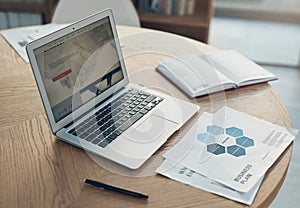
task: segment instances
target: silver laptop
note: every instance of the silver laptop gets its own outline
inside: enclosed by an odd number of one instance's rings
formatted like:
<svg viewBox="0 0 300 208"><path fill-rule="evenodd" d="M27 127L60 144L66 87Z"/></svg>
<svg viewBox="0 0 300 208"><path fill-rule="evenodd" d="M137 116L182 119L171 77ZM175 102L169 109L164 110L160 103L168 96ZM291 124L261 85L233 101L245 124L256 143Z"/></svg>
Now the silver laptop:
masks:
<svg viewBox="0 0 300 208"><path fill-rule="evenodd" d="M58 138L69 143L101 156L132 169L137 169L161 146L165 143L168 138L186 122L199 110L198 106L129 82L111 9L107 9L77 22L62 29L32 42L27 45L27 51L31 65L52 131Z"/></svg>

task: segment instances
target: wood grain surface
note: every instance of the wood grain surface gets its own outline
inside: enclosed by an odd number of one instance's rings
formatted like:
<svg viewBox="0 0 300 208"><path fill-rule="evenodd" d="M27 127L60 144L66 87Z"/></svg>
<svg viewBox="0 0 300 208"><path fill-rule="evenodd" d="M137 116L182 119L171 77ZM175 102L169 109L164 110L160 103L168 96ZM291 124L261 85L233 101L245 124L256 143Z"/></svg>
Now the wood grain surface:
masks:
<svg viewBox="0 0 300 208"><path fill-rule="evenodd" d="M179 141L204 111L213 112L224 104L233 108L274 123L285 126L291 127L291 122L286 109L279 97L268 83L259 84L210 95L191 100L178 90L163 77L155 71L155 67L158 62L166 57L165 51L168 44L152 46L155 50L147 49L147 53L143 51L148 41L142 39L150 34L163 36L167 34L138 28L118 27L126 63L130 80L152 88L198 104L201 108L200 112L195 116L167 141L142 168L148 168L149 174L143 177L131 177L113 172L102 167L97 163L96 156L92 157L83 150L62 142L52 135L29 64L25 63L6 42L1 36L0 39L0 65L0 135L1 143L0 147L1 167L0 176L1 180L0 197L0 207L157 207L248 207L244 205L172 180L154 173L155 168L159 166L163 159L162 154ZM287 149L267 173L253 204L251 207L267 207L272 201L278 192L284 180L292 152L292 144ZM142 200L102 190L96 189L83 185L83 178L89 178L148 194L149 200ZM213 51L215 49L195 41L183 39L199 48L203 52ZM156 53L159 47L164 48L162 53ZM170 49L174 46L170 44ZM141 44L144 40L145 44Z"/></svg>

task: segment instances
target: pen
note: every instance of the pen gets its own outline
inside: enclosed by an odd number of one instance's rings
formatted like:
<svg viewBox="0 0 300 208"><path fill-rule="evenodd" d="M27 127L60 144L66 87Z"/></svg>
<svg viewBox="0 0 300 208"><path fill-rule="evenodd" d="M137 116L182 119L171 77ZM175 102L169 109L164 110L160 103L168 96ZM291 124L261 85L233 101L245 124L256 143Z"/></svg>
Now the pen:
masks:
<svg viewBox="0 0 300 208"><path fill-rule="evenodd" d="M148 195L145 195L140 193L125 189L117 187L103 183L96 181L88 179L86 179L85 178L84 183L101 189L112 191L123 194L131 196L138 198L148 199Z"/></svg>

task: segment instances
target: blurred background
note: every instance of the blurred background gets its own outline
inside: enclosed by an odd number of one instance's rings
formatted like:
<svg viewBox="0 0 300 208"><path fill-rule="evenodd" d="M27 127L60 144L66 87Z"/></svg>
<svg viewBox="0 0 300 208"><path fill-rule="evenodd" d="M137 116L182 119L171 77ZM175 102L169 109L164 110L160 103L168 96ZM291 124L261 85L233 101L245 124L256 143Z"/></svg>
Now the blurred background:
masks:
<svg viewBox="0 0 300 208"><path fill-rule="evenodd" d="M278 76L279 80L270 83L281 97L289 112L293 123L293 127L299 129L300 127L300 77L300 0L295 0L176 0L159 0L155 7L148 8L145 4L149 0L133 0L134 5L139 15L142 27L152 28L176 33L205 42L219 49L234 49L246 56ZM51 22L52 17L55 7L59 0L0 0L0 30L24 26L46 24ZM279 193L271 205L272 208L291 207L297 207L300 194L298 187L300 187L300 180L298 176L300 171L300 136L294 141L294 149L291 164L285 181ZM186 1L186 8L182 10L181 6L182 1Z"/></svg>
<svg viewBox="0 0 300 208"><path fill-rule="evenodd" d="M214 46L221 49L227 49L234 48L254 61L278 76L280 80L270 83L281 97L289 112L293 123L293 127L299 129L300 127L300 35L300 0L215 0L215 12L210 29L209 43ZM298 175L300 171L300 165L298 161L300 161L300 137L299 134L294 143L294 148L291 163L284 183L279 193L271 205L272 208L289 207L287 208L297 207L297 200L300 196L300 192L298 188L300 185L300 181Z"/></svg>

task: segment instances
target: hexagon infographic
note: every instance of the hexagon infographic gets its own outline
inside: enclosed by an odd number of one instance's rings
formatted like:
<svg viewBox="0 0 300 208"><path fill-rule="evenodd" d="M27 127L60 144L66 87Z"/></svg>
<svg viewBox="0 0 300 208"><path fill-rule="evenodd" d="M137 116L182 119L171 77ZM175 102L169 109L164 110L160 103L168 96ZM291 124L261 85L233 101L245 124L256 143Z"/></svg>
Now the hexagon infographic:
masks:
<svg viewBox="0 0 300 208"><path fill-rule="evenodd" d="M243 130L237 127L231 127L225 128L225 129L219 126L215 125L211 125L206 127L206 132L197 134L197 140L202 143L206 144L206 148L209 153L216 155L228 154L234 157L241 157L247 155L246 150L247 148L255 146L254 141L253 139L243 135ZM230 144L226 144L231 146L227 146L224 144L218 143L216 137L219 137L224 135L227 139L231 137L231 141L235 141ZM224 139L223 143L226 143Z"/></svg>
<svg viewBox="0 0 300 208"><path fill-rule="evenodd" d="M226 128L226 134L231 136L234 137L239 137L243 135L243 130L240 129L236 127L229 127L231 128Z"/></svg>
<svg viewBox="0 0 300 208"><path fill-rule="evenodd" d="M203 143L207 144L215 142L215 138L214 136L207 133L201 133L203 134L198 134L197 137L198 141L202 142Z"/></svg>
<svg viewBox="0 0 300 208"><path fill-rule="evenodd" d="M212 134L215 135L220 135L224 133L224 129L223 128L216 125L211 125L213 126L208 126L207 128L207 132Z"/></svg>
<svg viewBox="0 0 300 208"><path fill-rule="evenodd" d="M246 152L244 148L237 145L232 145L234 146L228 146L227 149L227 153L236 157L238 157L246 155Z"/></svg>
<svg viewBox="0 0 300 208"><path fill-rule="evenodd" d="M245 147L249 147L254 146L254 140L250 138L243 136L242 137L236 138L236 143L241 146Z"/></svg>
<svg viewBox="0 0 300 208"><path fill-rule="evenodd" d="M213 154L217 155L225 153L225 147L219 144L215 143L207 145L207 151Z"/></svg>

